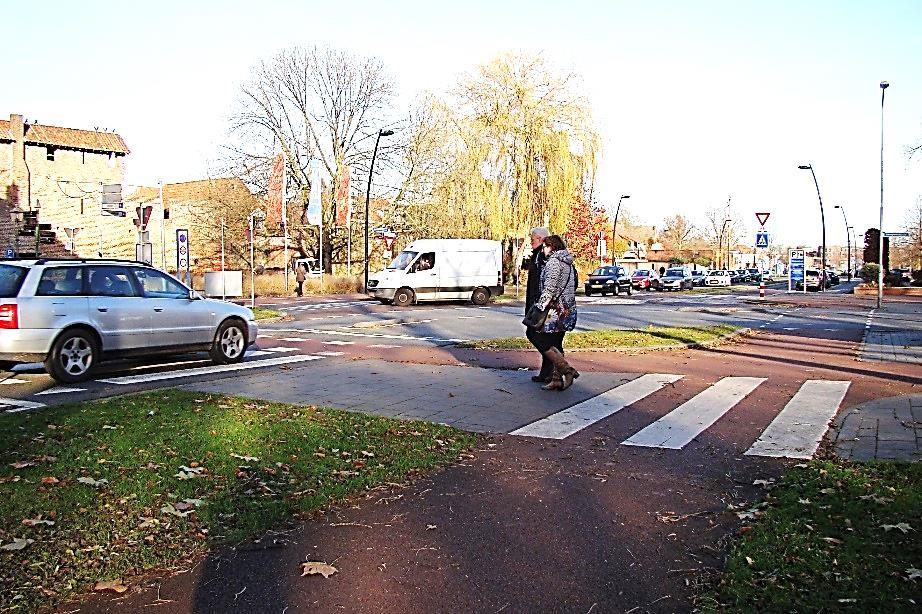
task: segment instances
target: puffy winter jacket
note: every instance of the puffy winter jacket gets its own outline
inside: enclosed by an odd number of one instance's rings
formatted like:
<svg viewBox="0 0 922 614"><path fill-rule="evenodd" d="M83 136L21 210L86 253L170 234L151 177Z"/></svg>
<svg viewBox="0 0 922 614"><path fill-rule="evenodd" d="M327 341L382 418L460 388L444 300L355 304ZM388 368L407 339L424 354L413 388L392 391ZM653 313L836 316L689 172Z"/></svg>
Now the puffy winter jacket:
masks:
<svg viewBox="0 0 922 614"><path fill-rule="evenodd" d="M573 263L573 258L567 250L559 250L552 253L549 257L541 274L541 294L537 304L543 309L556 299L557 303L551 306L544 328L544 332L572 331L575 326L577 317L575 296L577 280L576 272Z"/></svg>

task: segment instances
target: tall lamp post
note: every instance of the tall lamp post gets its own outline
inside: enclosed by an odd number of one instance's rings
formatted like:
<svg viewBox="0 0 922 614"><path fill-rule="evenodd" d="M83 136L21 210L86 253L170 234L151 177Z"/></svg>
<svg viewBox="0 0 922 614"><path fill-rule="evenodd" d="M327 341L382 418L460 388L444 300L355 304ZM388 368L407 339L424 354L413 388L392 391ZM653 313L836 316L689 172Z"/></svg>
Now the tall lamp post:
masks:
<svg viewBox="0 0 922 614"><path fill-rule="evenodd" d="M822 237L822 244L821 269L822 273L820 285L822 291L825 291L827 282L826 269L826 235L823 206L819 188L815 173L812 165L809 164L805 165L799 165L798 168L802 170L810 170L815 184L818 197L821 215Z"/></svg>
<svg viewBox="0 0 922 614"><path fill-rule="evenodd" d="M367 295L368 289L369 267L369 206L371 185L372 181L374 164L379 144L381 138L390 136L394 134L393 130L380 129L377 136L373 153L369 169L368 182L366 196L364 230L364 290Z"/></svg>
<svg viewBox="0 0 922 614"><path fill-rule="evenodd" d="M887 81L880 82L881 94L881 146L880 165L881 169L880 176L880 201L879 224L879 268L878 279L877 308L881 307L883 291L884 269L884 237L883 222L884 200L884 110L885 90L890 86Z"/></svg>
<svg viewBox="0 0 922 614"><path fill-rule="evenodd" d="M617 264L616 249L615 245L616 241L616 230L618 218L620 210L621 203L623 199L629 199L631 195L621 195L618 202L613 222L612 243L612 248L613 254L612 263L615 267Z"/></svg>
<svg viewBox="0 0 922 614"><path fill-rule="evenodd" d="M851 253L851 241L849 229L850 228L848 224L846 214L843 206L835 205L834 208L842 210L843 217L845 224L846 228L847 246L847 254L848 280L851 281L852 276Z"/></svg>

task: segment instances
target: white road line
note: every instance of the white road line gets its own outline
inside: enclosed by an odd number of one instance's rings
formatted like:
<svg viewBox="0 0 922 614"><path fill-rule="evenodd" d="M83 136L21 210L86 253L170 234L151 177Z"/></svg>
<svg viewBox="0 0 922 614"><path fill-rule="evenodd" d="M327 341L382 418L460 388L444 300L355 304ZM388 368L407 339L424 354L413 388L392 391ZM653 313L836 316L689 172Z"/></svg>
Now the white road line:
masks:
<svg viewBox="0 0 922 614"><path fill-rule="evenodd" d="M336 351L323 351L321 352L316 352L317 355L327 356L330 357L341 356L345 354L344 352Z"/></svg>
<svg viewBox="0 0 922 614"><path fill-rule="evenodd" d="M336 331L316 329L271 329L277 332L303 332L308 334L365 338L382 339L397 339L460 343L468 340L457 338L440 338L425 336L399 335L376 333L361 333L342 331Z"/></svg>
<svg viewBox="0 0 922 614"><path fill-rule="evenodd" d="M371 344L366 347L373 348L388 349L392 349L397 348L404 347L399 345L377 344Z"/></svg>
<svg viewBox="0 0 922 614"><path fill-rule="evenodd" d="M0 397L0 409L3 409L7 413L16 413L45 407L46 406L42 403Z"/></svg>
<svg viewBox="0 0 922 614"><path fill-rule="evenodd" d="M120 385L124 385L190 377L217 373L228 372L316 360L321 360L321 357L313 355L299 355L297 356L286 356L262 360L245 362L229 365L216 365L191 369L105 379L96 380L100 382Z"/></svg>
<svg viewBox="0 0 922 614"><path fill-rule="evenodd" d="M35 396L44 395L59 394L77 392L81 392L87 389L83 388L57 387L35 393L34 397Z"/></svg>
<svg viewBox="0 0 922 614"><path fill-rule="evenodd" d="M28 380L24 380L13 378L10 378L0 381L0 384L5 385L12 385L24 383L28 383Z"/></svg>
<svg viewBox="0 0 922 614"><path fill-rule="evenodd" d="M323 342L323 344L328 345L335 345L339 346L350 345L356 344L354 343L356 342L352 341L332 340L334 341L327 341Z"/></svg>
<svg viewBox="0 0 922 614"><path fill-rule="evenodd" d="M681 379L682 375L660 374L646 374L578 404L515 430L510 434L555 439L563 439L609 416L659 390L664 386Z"/></svg>
<svg viewBox="0 0 922 614"><path fill-rule="evenodd" d="M486 316L484 315L477 315L475 316L458 316L458 319L471 319L486 318Z"/></svg>
<svg viewBox="0 0 922 614"><path fill-rule="evenodd" d="M745 453L746 455L806 459L812 458L847 392L850 381L807 380L751 447Z"/></svg>
<svg viewBox="0 0 922 614"><path fill-rule="evenodd" d="M296 348L292 348L283 346L272 347L265 348L262 350L266 352L277 353L282 353L300 351Z"/></svg>
<svg viewBox="0 0 922 614"><path fill-rule="evenodd" d="M312 339L308 338L303 338L297 337L299 338L291 337L284 337L286 338L281 338L278 340L289 342L295 342L312 341Z"/></svg>
<svg viewBox="0 0 922 614"><path fill-rule="evenodd" d="M245 356L250 357L255 357L269 355L273 353L265 350L250 350L245 353Z"/></svg>
<svg viewBox="0 0 922 614"><path fill-rule="evenodd" d="M788 331L792 331L799 330L799 328L797 327L784 327L783 330Z"/></svg>
<svg viewBox="0 0 922 614"><path fill-rule="evenodd" d="M746 377L725 377L666 415L629 438L623 444L636 446L681 449L708 428L740 401L766 380L766 378Z"/></svg>

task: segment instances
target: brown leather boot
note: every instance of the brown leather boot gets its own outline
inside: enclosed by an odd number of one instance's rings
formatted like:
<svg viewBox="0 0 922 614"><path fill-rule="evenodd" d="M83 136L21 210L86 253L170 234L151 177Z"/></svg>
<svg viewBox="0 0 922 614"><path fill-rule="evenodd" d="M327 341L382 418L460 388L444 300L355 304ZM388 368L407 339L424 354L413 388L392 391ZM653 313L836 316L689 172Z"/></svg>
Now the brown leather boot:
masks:
<svg viewBox="0 0 922 614"><path fill-rule="evenodd" d="M555 348L551 348L543 354L554 364L555 369L555 373L561 380L560 388L546 388L549 389L555 389L564 390L570 387L575 379L579 377L579 373L574 368L569 365L560 351Z"/></svg>
<svg viewBox="0 0 922 614"><path fill-rule="evenodd" d="M564 383L561 375L557 368L555 367L548 383L540 388L544 390L563 390Z"/></svg>

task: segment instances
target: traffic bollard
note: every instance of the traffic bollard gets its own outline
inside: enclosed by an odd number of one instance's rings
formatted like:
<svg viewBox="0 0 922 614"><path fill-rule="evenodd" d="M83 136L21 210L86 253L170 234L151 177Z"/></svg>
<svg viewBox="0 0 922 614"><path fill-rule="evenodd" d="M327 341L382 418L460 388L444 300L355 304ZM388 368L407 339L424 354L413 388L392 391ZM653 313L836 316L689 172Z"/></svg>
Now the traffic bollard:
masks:
<svg viewBox="0 0 922 614"><path fill-rule="evenodd" d="M760 281L759 288L759 298L764 300L765 296L765 285L764 281Z"/></svg>

